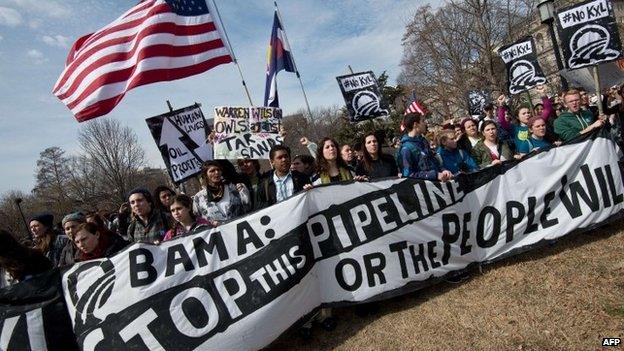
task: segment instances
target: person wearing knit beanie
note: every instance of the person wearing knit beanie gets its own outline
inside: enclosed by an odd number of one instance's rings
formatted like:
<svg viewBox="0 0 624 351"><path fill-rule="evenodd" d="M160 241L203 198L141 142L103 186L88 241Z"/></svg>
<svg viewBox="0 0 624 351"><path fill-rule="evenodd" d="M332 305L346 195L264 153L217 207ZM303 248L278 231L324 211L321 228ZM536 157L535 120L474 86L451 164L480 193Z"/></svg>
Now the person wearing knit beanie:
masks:
<svg viewBox="0 0 624 351"><path fill-rule="evenodd" d="M63 228L67 222L71 221L75 222L84 223L86 218L84 214L82 212L78 211L65 215L67 216L63 217L62 222Z"/></svg>
<svg viewBox="0 0 624 351"><path fill-rule="evenodd" d="M65 216L62 220L62 226L65 233L72 240L75 233L75 231L79 225L85 222L85 215L81 212L74 212Z"/></svg>
<svg viewBox="0 0 624 351"><path fill-rule="evenodd" d="M30 218L29 227L32 233L36 237L41 237L44 233L53 229L53 225L54 217L51 213L39 213Z"/></svg>

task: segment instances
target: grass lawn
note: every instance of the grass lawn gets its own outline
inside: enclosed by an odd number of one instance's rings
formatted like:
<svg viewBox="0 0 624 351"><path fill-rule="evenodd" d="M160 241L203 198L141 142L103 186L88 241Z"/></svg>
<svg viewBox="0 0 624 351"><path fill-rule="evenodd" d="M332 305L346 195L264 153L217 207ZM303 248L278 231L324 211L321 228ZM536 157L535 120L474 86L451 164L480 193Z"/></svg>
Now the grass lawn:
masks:
<svg viewBox="0 0 624 351"><path fill-rule="evenodd" d="M353 307L335 309L334 314L338 319L338 328L332 332L327 332L315 325L312 340L306 343L295 330L289 331L270 346L270 350L509 350L605 350L601 345L603 337L624 337L624 220L586 233L562 239L554 246L546 246L485 267L483 274L475 270L468 281L458 284L441 283L414 293L379 303L379 312L360 318Z"/></svg>

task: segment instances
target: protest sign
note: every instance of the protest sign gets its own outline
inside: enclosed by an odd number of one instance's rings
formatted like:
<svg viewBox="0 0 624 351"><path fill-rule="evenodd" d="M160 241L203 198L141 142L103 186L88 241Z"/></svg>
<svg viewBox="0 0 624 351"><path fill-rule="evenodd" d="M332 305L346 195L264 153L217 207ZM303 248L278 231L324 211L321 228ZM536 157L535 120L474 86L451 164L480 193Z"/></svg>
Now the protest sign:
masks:
<svg viewBox="0 0 624 351"><path fill-rule="evenodd" d="M487 104L491 103L491 93L485 90L472 90L468 92L469 115L474 116L479 116L484 113L484 109Z"/></svg>
<svg viewBox="0 0 624 351"><path fill-rule="evenodd" d="M591 0L560 9L557 13L557 26L562 47L564 60L568 68L576 69L604 62L614 61L621 56L621 43L619 39L619 32L614 14L612 2L607 0Z"/></svg>
<svg viewBox="0 0 624 351"><path fill-rule="evenodd" d="M503 60L506 66L508 78L508 89L510 94L514 95L525 91L537 85L546 83L546 79L539 64L534 43L532 38L528 37L516 41L515 43L503 47L499 50L499 54Z"/></svg>
<svg viewBox="0 0 624 351"><path fill-rule="evenodd" d="M280 134L282 119L282 112L280 108L266 107L215 107L214 124L215 137L214 146L214 159L268 159L271 147L277 144L281 144L283 140Z"/></svg>
<svg viewBox="0 0 624 351"><path fill-rule="evenodd" d="M389 112L378 87L374 73L369 71L336 77L345 101L349 114L351 122L358 122L377 117L387 116Z"/></svg>
<svg viewBox="0 0 624 351"><path fill-rule="evenodd" d="M212 159L212 145L208 142L207 137L210 131L199 105L195 104L191 106L146 119L147 124L154 139L160 151L169 173L174 183L178 184L191 177L201 172L202 163Z"/></svg>
<svg viewBox="0 0 624 351"><path fill-rule="evenodd" d="M386 179L370 183L354 182L323 186L299 194L275 205L223 224L216 228L156 245L136 243L111 258L76 264L64 273L62 280L64 296L77 340L82 349L154 349L165 350L200 349L250 350L263 348L294 324L304 320L320 307L336 307L384 299L422 288L463 270L475 263L488 263L528 250L570 234L587 230L624 216L624 187L620 165L623 154L604 129L557 148L541 152L520 161L512 161L471 174L460 174L455 180L444 183L404 178Z"/></svg>

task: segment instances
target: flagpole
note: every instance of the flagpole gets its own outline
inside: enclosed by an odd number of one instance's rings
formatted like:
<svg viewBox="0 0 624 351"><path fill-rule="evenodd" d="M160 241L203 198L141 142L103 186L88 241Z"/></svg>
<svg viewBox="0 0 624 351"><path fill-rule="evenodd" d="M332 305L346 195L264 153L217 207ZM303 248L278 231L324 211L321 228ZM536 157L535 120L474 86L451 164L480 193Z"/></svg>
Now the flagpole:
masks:
<svg viewBox="0 0 624 351"><path fill-rule="evenodd" d="M238 70L242 83L250 104L250 106L254 106L251 97L249 90L247 86L241 69L228 36L226 29L222 20L215 0L211 0L215 9L219 22L223 31L229 48L232 56L233 61Z"/></svg>
<svg viewBox="0 0 624 351"><path fill-rule="evenodd" d="M306 105L309 116L310 117L312 117L312 115L309 103L300 74L296 65L292 48L289 43L287 35L285 35L286 44L290 49L291 54L294 67L296 75L299 81L300 85ZM286 32L285 26L280 13L277 3L277 1L274 1L275 8L278 16L278 18L283 27L284 32Z"/></svg>

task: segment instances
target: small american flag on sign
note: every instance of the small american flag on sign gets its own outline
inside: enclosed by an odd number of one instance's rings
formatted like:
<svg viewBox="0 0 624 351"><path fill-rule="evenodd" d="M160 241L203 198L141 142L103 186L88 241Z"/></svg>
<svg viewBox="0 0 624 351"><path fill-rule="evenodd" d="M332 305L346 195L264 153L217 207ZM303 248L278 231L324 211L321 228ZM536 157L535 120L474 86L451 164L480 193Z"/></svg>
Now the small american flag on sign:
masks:
<svg viewBox="0 0 624 351"><path fill-rule="evenodd" d="M114 21L98 31L78 39L74 44L68 56L65 68L54 87L52 92L72 111L79 123L108 113L119 103L127 91L138 86L157 82L174 80L202 73L218 65L232 62L232 56L216 27L205 0L144 0Z"/></svg>

